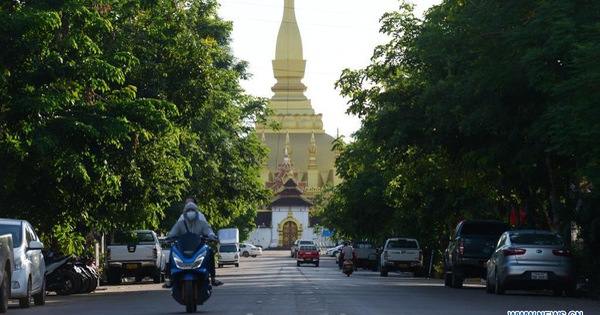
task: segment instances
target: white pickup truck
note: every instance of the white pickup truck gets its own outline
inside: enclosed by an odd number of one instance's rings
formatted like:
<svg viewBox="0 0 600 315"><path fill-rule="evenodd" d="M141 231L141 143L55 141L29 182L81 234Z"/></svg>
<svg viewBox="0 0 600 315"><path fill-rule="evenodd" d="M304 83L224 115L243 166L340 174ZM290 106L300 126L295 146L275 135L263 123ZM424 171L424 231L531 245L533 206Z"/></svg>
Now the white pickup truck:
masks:
<svg viewBox="0 0 600 315"><path fill-rule="evenodd" d="M136 230L134 231L116 231L107 246L106 255L107 267L106 271L107 281L110 284L119 284L121 281L121 277L135 277L135 282L141 282L144 277L148 276L152 277L154 283L159 283L163 281L163 271L165 267L162 257L162 249L157 236L152 230Z"/></svg>
<svg viewBox="0 0 600 315"><path fill-rule="evenodd" d="M416 239L406 238L389 238L386 242L380 257L380 275L384 277L388 276L388 271L409 271L414 273L414 276L419 277L423 275L423 254L418 242Z"/></svg>

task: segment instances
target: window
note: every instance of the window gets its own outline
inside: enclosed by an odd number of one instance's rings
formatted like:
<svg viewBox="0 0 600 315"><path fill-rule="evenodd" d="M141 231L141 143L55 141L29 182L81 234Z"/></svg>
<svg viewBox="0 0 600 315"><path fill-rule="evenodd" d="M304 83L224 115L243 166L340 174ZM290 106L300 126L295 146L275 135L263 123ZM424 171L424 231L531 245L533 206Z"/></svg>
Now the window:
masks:
<svg viewBox="0 0 600 315"><path fill-rule="evenodd" d="M418 249L418 245L416 241L415 240L401 239L399 240L393 240L389 241L388 246L390 248L403 248Z"/></svg>
<svg viewBox="0 0 600 315"><path fill-rule="evenodd" d="M510 230L510 228L507 224L503 223L485 223L473 222L471 223L467 222L462 225L461 234L464 235L483 235L500 236L504 232Z"/></svg>
<svg viewBox="0 0 600 315"><path fill-rule="evenodd" d="M514 233L510 238L512 243L516 244L527 245L556 245L563 246L563 241L561 237L557 235L553 234L549 234L543 233L545 234L529 233Z"/></svg>
<svg viewBox="0 0 600 315"><path fill-rule="evenodd" d="M0 225L0 235L3 234L10 234L12 235L14 247L18 247L20 246L22 241L21 232L21 226L19 225L14 225L10 224L12 225Z"/></svg>
<svg viewBox="0 0 600 315"><path fill-rule="evenodd" d="M154 234L150 231L137 231L139 232L131 231L116 231L114 235L114 239L111 244L119 245L128 244L142 244L146 245L151 244L155 244Z"/></svg>
<svg viewBox="0 0 600 315"><path fill-rule="evenodd" d="M219 250L220 253L233 253L238 251L237 246L233 244L230 244L226 245L220 245Z"/></svg>

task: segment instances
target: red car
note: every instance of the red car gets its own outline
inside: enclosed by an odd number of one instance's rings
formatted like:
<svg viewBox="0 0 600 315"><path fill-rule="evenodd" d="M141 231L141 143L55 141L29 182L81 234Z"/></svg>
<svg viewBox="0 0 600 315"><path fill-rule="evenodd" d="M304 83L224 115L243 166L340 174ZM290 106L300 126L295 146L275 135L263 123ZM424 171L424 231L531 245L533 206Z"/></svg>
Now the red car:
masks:
<svg viewBox="0 0 600 315"><path fill-rule="evenodd" d="M316 247L315 245L300 245L300 247L297 253L297 266L300 266L300 264L305 263L314 264L317 268L319 265L319 252Z"/></svg>

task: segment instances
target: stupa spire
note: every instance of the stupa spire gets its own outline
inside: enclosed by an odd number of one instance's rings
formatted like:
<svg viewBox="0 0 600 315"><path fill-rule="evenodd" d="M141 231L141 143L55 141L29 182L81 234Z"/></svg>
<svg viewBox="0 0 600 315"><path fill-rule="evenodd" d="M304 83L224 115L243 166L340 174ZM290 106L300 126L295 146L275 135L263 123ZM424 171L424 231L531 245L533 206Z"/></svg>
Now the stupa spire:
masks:
<svg viewBox="0 0 600 315"><path fill-rule="evenodd" d="M304 77L306 64L306 60L303 59L303 50L299 27L296 18L294 0L284 0L283 18L280 26L277 38L275 60L272 61L273 68L273 72L277 82L271 89L275 93L271 100L270 106L279 113L288 114L315 114L310 102L304 94L307 88L301 81Z"/></svg>

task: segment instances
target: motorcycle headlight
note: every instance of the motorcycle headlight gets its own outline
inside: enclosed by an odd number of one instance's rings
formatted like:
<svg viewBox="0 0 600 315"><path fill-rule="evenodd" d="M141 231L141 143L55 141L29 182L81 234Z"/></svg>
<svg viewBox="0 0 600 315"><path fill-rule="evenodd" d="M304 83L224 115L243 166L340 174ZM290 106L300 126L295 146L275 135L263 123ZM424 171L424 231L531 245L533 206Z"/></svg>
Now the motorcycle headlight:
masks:
<svg viewBox="0 0 600 315"><path fill-rule="evenodd" d="M173 256L175 264L176 267L180 269L186 269L186 270L199 268L202 264L204 259L206 256L206 252L204 252L198 256L193 262L184 262L177 256Z"/></svg>

